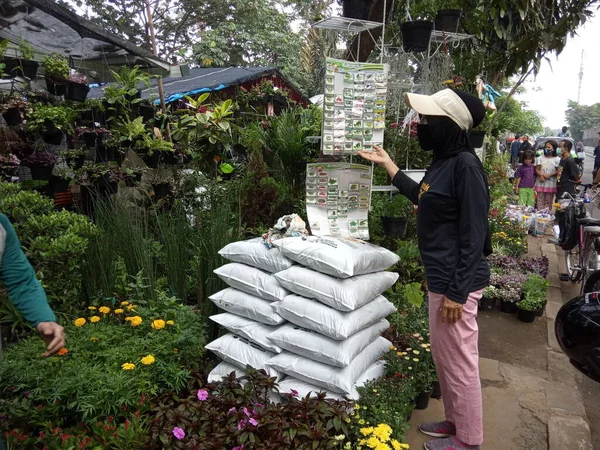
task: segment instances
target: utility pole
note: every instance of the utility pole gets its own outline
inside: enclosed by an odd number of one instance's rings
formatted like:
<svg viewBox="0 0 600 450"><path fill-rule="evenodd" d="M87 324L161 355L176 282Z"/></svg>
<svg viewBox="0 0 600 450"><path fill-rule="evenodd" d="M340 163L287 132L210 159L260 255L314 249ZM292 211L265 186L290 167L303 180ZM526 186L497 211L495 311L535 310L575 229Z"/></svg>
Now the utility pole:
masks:
<svg viewBox="0 0 600 450"><path fill-rule="evenodd" d="M577 100L578 105L580 101L580 96L582 84L583 74L584 51L585 50L582 50L581 55L581 63L579 75L578 74L579 80L578 93Z"/></svg>
<svg viewBox="0 0 600 450"><path fill-rule="evenodd" d="M153 17L150 0L146 0L146 8L147 14L148 26L150 33L150 42L153 54L157 57L157 50L155 34L154 26L153 21ZM157 85L161 107L161 110L164 114L166 111L166 106L164 96L164 92L162 78L160 75L157 79Z"/></svg>

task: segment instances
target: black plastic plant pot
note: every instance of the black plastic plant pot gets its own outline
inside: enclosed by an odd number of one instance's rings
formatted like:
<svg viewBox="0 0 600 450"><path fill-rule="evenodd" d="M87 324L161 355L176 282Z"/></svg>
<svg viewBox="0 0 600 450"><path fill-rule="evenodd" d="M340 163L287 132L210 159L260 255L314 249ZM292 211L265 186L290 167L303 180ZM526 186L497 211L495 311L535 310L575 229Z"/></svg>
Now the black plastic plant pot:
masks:
<svg viewBox="0 0 600 450"><path fill-rule="evenodd" d="M155 118L155 114L156 112L153 106L147 105L140 105L139 109L139 113L142 118L143 118L144 122L147 122Z"/></svg>
<svg viewBox="0 0 600 450"><path fill-rule="evenodd" d="M70 156L66 158L67 165L72 168L76 170L82 168L85 161L85 155L81 155L79 156Z"/></svg>
<svg viewBox="0 0 600 450"><path fill-rule="evenodd" d="M84 102L86 99L90 88L85 84L69 81L67 84L66 99L77 102Z"/></svg>
<svg viewBox="0 0 600 450"><path fill-rule="evenodd" d="M18 77L16 76L25 77L31 79L36 78L39 65L38 61L28 60L23 60L16 58L5 58L3 62L5 63L4 73L5 73L12 77Z"/></svg>
<svg viewBox="0 0 600 450"><path fill-rule="evenodd" d="M440 399L442 396L441 386L439 381L434 381L433 384L433 389L431 394L431 398L438 399Z"/></svg>
<svg viewBox="0 0 600 450"><path fill-rule="evenodd" d="M135 175L129 176L126 177L125 182L127 187L134 187L139 185L141 181L142 177L142 173L136 173Z"/></svg>
<svg viewBox="0 0 600 450"><path fill-rule="evenodd" d="M347 18L352 18L362 20L367 20L369 17L370 10L374 0L343 0L342 3L343 12L342 15Z"/></svg>
<svg viewBox="0 0 600 450"><path fill-rule="evenodd" d="M158 168L160 157L161 156L159 151L156 151L151 154L144 154L142 158L148 167L153 168Z"/></svg>
<svg viewBox="0 0 600 450"><path fill-rule="evenodd" d="M479 309L485 311L491 311L495 308L496 300L495 298L491 298L483 296L480 301Z"/></svg>
<svg viewBox="0 0 600 450"><path fill-rule="evenodd" d="M162 151L162 160L165 165L175 165L178 163L178 159L174 152L170 151Z"/></svg>
<svg viewBox="0 0 600 450"><path fill-rule="evenodd" d="M432 393L432 389L430 390L422 393L417 396L415 400L415 409L420 410L424 410L425 408L426 410L429 405L429 401Z"/></svg>
<svg viewBox="0 0 600 450"><path fill-rule="evenodd" d="M48 92L53 95L58 96L64 96L66 93L66 88L67 84L66 81L63 81L59 82L46 78L46 84Z"/></svg>
<svg viewBox="0 0 600 450"><path fill-rule="evenodd" d="M517 307L515 302L507 301L502 299L501 304L501 310L502 312L512 314L517 312Z"/></svg>
<svg viewBox="0 0 600 450"><path fill-rule="evenodd" d="M101 144L103 140L104 132L97 132L93 131L91 132L87 132L83 133L83 137L85 145L89 148L95 148L97 144Z"/></svg>
<svg viewBox="0 0 600 450"><path fill-rule="evenodd" d="M141 90L138 89L135 95L125 94L124 96L127 101L131 102L137 99L141 99L142 94Z"/></svg>
<svg viewBox="0 0 600 450"><path fill-rule="evenodd" d="M152 185L154 192L156 198L161 198L165 197L169 194L170 190L170 184L168 183L160 183L158 184L152 184Z"/></svg>
<svg viewBox="0 0 600 450"><path fill-rule="evenodd" d="M61 193L68 192L69 186L72 179L65 179L61 177L51 176L49 184L50 188L53 193Z"/></svg>
<svg viewBox="0 0 600 450"><path fill-rule="evenodd" d="M33 180L49 180L52 175L52 170L53 172L54 165L47 166L28 166L31 172L31 176Z"/></svg>
<svg viewBox="0 0 600 450"><path fill-rule="evenodd" d="M382 225L384 234L390 237L395 238L405 238L407 231L407 219L403 217L395 217L381 216Z"/></svg>
<svg viewBox="0 0 600 450"><path fill-rule="evenodd" d="M63 135L62 131L57 129L46 130L42 135L42 138L45 143L52 145L59 145L62 143Z"/></svg>
<svg viewBox="0 0 600 450"><path fill-rule="evenodd" d="M96 157L97 161L107 162L112 161L116 161L116 151L115 147L104 145L99 145L96 149Z"/></svg>
<svg viewBox="0 0 600 450"><path fill-rule="evenodd" d="M23 119L22 120L21 109L18 107L12 107L3 112L2 115L8 126L16 126L21 124Z"/></svg>
<svg viewBox="0 0 600 450"><path fill-rule="evenodd" d="M530 323L534 322L536 315L536 311L530 311L519 308L518 307L517 316L518 320L519 320L526 323Z"/></svg>
<svg viewBox="0 0 600 450"><path fill-rule="evenodd" d="M428 50L433 26L433 22L429 21L414 21L402 23L400 27L402 32L403 46L405 52L423 52Z"/></svg>
<svg viewBox="0 0 600 450"><path fill-rule="evenodd" d="M544 312L546 307L545 303L544 306L537 310L536 312L536 316L539 317L543 317Z"/></svg>
<svg viewBox="0 0 600 450"><path fill-rule="evenodd" d="M93 184L97 189L100 194L113 194L117 192L118 188L118 181L111 181L109 174L104 174L99 177L95 180Z"/></svg>
<svg viewBox="0 0 600 450"><path fill-rule="evenodd" d="M484 140L485 136L485 132L483 131L479 131L475 130L477 131L471 131L469 134L469 139L474 148L479 148L483 147Z"/></svg>
<svg viewBox="0 0 600 450"><path fill-rule="evenodd" d="M459 23L462 13L462 11L457 9L443 9L439 10L435 18L435 30L450 33L456 33L458 29Z"/></svg>

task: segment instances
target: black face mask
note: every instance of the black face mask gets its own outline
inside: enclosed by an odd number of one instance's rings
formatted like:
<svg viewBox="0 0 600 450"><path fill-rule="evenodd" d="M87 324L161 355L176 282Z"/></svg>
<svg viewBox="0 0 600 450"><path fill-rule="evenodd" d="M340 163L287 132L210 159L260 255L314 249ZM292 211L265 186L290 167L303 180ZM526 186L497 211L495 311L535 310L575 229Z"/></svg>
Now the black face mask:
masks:
<svg viewBox="0 0 600 450"><path fill-rule="evenodd" d="M432 134L430 128L428 124L417 124L417 135L420 147L426 151L432 151L434 148L434 144Z"/></svg>

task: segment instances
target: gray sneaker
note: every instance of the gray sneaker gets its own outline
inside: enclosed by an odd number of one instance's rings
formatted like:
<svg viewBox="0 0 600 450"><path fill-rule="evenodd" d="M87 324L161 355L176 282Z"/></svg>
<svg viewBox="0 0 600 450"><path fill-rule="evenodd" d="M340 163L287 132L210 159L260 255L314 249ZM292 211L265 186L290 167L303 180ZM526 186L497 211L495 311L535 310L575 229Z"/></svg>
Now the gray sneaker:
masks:
<svg viewBox="0 0 600 450"><path fill-rule="evenodd" d="M424 423L419 426L419 430L426 435L437 438L445 438L453 436L457 433L454 425L446 420L442 422Z"/></svg>
<svg viewBox="0 0 600 450"><path fill-rule="evenodd" d="M454 437L447 437L449 438L429 441L424 444L425 450L480 450L480 446L473 446L464 444L459 441Z"/></svg>

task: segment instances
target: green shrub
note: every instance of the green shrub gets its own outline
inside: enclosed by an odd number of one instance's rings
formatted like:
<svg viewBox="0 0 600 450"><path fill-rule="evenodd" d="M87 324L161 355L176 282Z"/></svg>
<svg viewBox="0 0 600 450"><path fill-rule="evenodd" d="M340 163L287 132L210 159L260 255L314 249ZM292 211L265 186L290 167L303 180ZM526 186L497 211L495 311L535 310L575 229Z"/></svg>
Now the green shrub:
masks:
<svg viewBox="0 0 600 450"><path fill-rule="evenodd" d="M27 122L28 128L30 131L42 133L54 127L66 133L73 133L73 128L74 114L71 108L64 107L38 104L31 113Z"/></svg>
<svg viewBox="0 0 600 450"><path fill-rule="evenodd" d="M0 193L0 212L9 215L14 222L15 228L18 229L21 223L33 217L50 213L53 209L53 204L52 200L47 198L36 192L28 191L18 191L14 187L8 188L9 183L0 183L1 188Z"/></svg>
<svg viewBox="0 0 600 450"><path fill-rule="evenodd" d="M529 311L536 311L542 308L547 301L547 294L551 284L548 280L537 274L529 274L522 286L524 297L524 299L518 303L518 308Z"/></svg>
<svg viewBox="0 0 600 450"><path fill-rule="evenodd" d="M69 72L69 66L67 58L65 56L55 53L51 53L53 54L47 56L42 60L42 64L46 77L56 80L66 80L68 76Z"/></svg>
<svg viewBox="0 0 600 450"><path fill-rule="evenodd" d="M94 425L102 417L124 418L128 408L137 407L141 399L168 391L178 392L184 387L191 371L199 367L204 351L205 336L203 323L194 311L161 293L158 301L152 307L110 302L103 305L111 310L105 314L99 303L94 310L88 310L72 323L66 325L68 340L68 353L44 359L39 357L44 345L37 337L32 337L6 349L0 375L0 391L7 402L2 413L8 417L8 423L21 428L25 419L27 433L38 433L40 424L49 422L60 427L74 426L81 422ZM30 420L31 416L21 417L11 404L18 403L25 397L34 405L39 405L36 420ZM133 370L125 370L124 364L134 364ZM145 359L146 365L141 360L151 354L154 362ZM92 324L92 316L101 318ZM133 321L126 317L137 317Z"/></svg>

